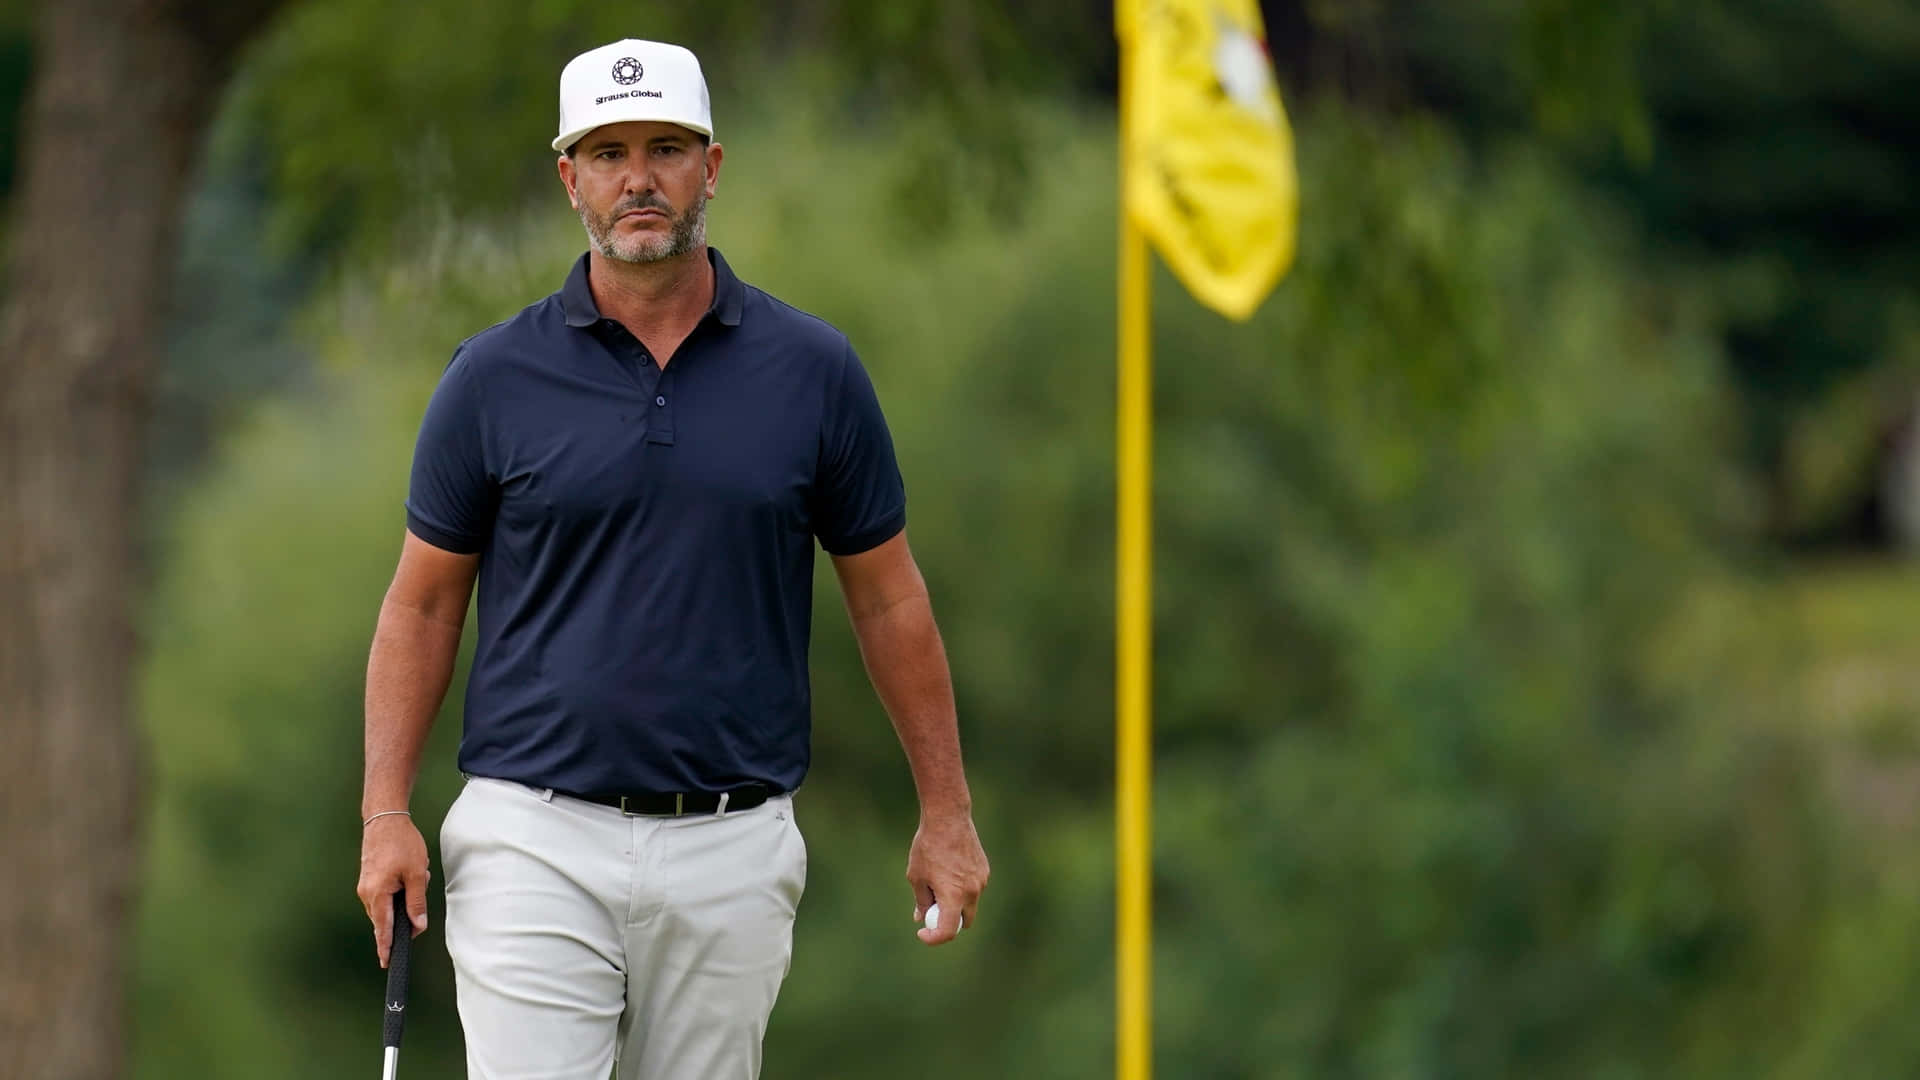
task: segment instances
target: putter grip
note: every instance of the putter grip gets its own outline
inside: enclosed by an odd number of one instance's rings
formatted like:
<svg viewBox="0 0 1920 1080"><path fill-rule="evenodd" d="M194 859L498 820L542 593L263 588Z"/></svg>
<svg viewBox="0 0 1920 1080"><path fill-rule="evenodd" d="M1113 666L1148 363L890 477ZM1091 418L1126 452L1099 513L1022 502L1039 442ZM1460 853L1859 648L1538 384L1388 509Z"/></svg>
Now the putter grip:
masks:
<svg viewBox="0 0 1920 1080"><path fill-rule="evenodd" d="M401 1045L407 996L412 932L410 917L406 908L405 891L394 893L393 931L389 959L383 1029L383 1046L397 1048Z"/></svg>

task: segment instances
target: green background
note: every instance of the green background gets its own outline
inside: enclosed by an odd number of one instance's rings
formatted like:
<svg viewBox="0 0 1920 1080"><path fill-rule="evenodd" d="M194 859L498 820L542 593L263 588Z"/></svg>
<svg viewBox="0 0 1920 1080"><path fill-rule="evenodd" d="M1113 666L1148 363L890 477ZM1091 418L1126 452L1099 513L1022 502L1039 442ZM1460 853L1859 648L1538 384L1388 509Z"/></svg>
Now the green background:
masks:
<svg viewBox="0 0 1920 1080"><path fill-rule="evenodd" d="M1920 1072L1914 811L1920 762L1920 579L1877 485L1899 423L1916 409L1920 10L1895 0L1373 3L1265 6L1298 147L1302 204L1298 262L1252 322L1226 323L1156 274L1156 1045L1164 1077L1888 1077ZM374 1067L380 981L355 885L362 679L374 617L399 548L408 457L422 407L455 343L556 288L583 242L544 152L558 67L573 53L625 34L685 41L705 59L727 156L711 236L744 278L844 329L873 371L909 482L911 533L951 653L979 824L995 870L976 928L951 949L917 945L902 870L915 816L910 780L824 572L814 625L815 769L798 803L812 858L792 970L768 1035L767 1077L1096 1077L1112 1071L1114 59L1107 5L883 2L655 6L306 0L255 44L222 108L193 197L153 441L140 709L152 773L133 1000L136 1076L331 1078ZM405 1076L463 1075L437 891L410 1010ZM457 693L437 726L414 809L430 838L456 787ZM0 96L16 105L32 59L19 4L0 19Z"/></svg>

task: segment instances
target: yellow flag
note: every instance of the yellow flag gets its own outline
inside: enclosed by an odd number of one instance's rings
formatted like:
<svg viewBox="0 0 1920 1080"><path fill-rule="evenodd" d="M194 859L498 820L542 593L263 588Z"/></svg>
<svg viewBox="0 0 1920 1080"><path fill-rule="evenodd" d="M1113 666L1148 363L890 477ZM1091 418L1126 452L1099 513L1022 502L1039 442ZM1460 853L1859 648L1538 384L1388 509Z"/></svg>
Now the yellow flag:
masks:
<svg viewBox="0 0 1920 1080"><path fill-rule="evenodd" d="M1298 198L1291 133L1273 75L1257 0L1116 0L1116 28L1126 59L1122 89L1125 212L1201 303L1234 320L1248 319L1293 262Z"/></svg>

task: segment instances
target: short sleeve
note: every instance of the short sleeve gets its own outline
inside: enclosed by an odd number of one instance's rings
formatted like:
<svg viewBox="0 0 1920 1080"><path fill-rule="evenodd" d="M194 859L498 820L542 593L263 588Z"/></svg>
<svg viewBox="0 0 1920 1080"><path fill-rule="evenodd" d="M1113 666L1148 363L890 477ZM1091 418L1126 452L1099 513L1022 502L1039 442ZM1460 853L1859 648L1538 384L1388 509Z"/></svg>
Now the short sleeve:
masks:
<svg viewBox="0 0 1920 1080"><path fill-rule="evenodd" d="M479 552L491 532L497 497L485 463L481 433L482 409L470 354L463 348L455 352L429 402L418 435L411 470L406 510L409 531L428 543L453 553L468 554Z"/></svg>
<svg viewBox="0 0 1920 1080"><path fill-rule="evenodd" d="M894 537L904 528L906 516L904 484L897 463L892 440L871 380L852 348L847 346L835 386L828 393L821 457L812 512L814 531L825 551L837 556L865 552Z"/></svg>

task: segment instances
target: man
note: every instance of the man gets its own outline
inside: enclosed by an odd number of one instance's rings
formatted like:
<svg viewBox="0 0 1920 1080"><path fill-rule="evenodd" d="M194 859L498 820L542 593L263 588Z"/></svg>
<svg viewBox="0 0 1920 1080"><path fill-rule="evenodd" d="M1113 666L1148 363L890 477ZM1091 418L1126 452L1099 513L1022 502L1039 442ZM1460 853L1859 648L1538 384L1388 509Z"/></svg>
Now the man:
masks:
<svg viewBox="0 0 1920 1080"><path fill-rule="evenodd" d="M869 673L907 755L922 806L907 865L917 920L937 900L942 914L920 940L938 946L972 923L989 868L972 823L948 669L923 580L906 543L904 489L874 388L846 339L831 327L741 282L704 236L723 158L698 60L678 46L627 39L578 56L561 73L558 174L591 242L560 291L459 345L428 407L414 452L403 553L380 613L367 674L363 857L358 889L386 964L393 892L404 888L415 935L426 929L427 849L406 810L427 730L449 684L469 596L478 587L478 636L458 761L469 780L441 827L447 927L472 1078L721 1080L757 1077L765 1025L787 968L806 860L792 801L809 765L808 635L814 541L830 553Z"/></svg>

